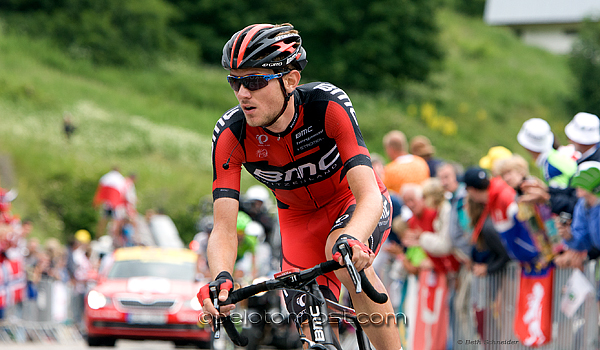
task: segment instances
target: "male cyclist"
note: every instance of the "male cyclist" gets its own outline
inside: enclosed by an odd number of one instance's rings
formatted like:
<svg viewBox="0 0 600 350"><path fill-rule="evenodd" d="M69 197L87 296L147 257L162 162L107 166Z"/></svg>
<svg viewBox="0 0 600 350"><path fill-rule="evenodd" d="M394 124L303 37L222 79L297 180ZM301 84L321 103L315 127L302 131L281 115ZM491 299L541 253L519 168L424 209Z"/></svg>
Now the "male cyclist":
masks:
<svg viewBox="0 0 600 350"><path fill-rule="evenodd" d="M379 292L385 292L385 288L371 266L376 253L389 234L391 204L386 188L373 171L369 154L359 129L351 101L344 91L328 83L314 83L299 85L302 70L307 62L300 34L290 25L255 24L249 26L234 34L223 48L222 65L231 73L227 78L239 103L220 118L214 129L212 154L213 172L214 228L208 243L208 261L214 281L209 284L220 289L219 299L224 301L232 287L232 276L236 255L236 220L239 204L241 165L259 181L271 189L277 199L282 245L282 269L304 269L334 258L343 264L335 243L346 240L351 247L353 263L359 271L364 269L368 278ZM347 286L357 313L392 315L394 311L389 301L382 305L374 303L364 293L356 294L349 274L343 269L317 279L325 296L337 300L342 283ZM366 326L367 335L377 349L401 349L400 338L394 321L384 325ZM288 290L285 294L288 310L301 322L305 319L304 298L297 293ZM205 312L216 316L217 312L210 300L207 285L201 289L199 295ZM219 310L227 314L235 306L227 305Z"/></svg>

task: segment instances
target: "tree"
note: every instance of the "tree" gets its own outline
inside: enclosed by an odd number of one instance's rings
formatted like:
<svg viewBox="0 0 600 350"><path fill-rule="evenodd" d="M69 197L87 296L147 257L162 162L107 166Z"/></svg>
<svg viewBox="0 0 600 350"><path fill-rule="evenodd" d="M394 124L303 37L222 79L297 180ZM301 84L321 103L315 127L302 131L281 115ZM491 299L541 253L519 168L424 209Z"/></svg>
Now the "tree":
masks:
<svg viewBox="0 0 600 350"><path fill-rule="evenodd" d="M50 37L74 55L88 57L98 63L129 65L138 65L153 62L159 55L175 52L185 55L193 49L169 25L170 21L178 15L177 9L162 0L144 0L132 1L110 0L58 0L54 1L34 0L9 0L0 3L0 9L3 13L9 27L24 31L29 35Z"/></svg>
<svg viewBox="0 0 600 350"><path fill-rule="evenodd" d="M394 0L360 1L330 0L326 1L314 0L295 1L286 3L258 0L251 2L240 2L233 0L169 0L184 15L173 21L172 25L180 33L193 40L197 40L202 48L201 58L208 63L219 64L223 45L235 32L252 23L291 23L301 32L307 52L309 64L303 74L310 80L326 80L344 87L371 90L393 89L399 87L407 80L423 81L443 56L437 42L438 29L436 25L435 14L438 0Z"/></svg>
<svg viewBox="0 0 600 350"><path fill-rule="evenodd" d="M570 58L570 66L575 76L577 87L577 94L573 102L574 111L584 111L596 114L600 114L600 23L589 19L582 24L581 30L573 48Z"/></svg>

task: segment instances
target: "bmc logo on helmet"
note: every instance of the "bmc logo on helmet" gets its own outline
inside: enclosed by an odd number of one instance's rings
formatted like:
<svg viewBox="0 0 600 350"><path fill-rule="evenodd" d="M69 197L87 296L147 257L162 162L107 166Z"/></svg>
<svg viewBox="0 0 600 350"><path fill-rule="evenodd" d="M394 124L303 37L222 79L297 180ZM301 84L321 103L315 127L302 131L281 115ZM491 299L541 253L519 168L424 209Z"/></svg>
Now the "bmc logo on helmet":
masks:
<svg viewBox="0 0 600 350"><path fill-rule="evenodd" d="M290 169L283 172L272 170L267 170L257 169L252 173L255 177L261 180L274 183L277 183L282 181L287 182L305 178L307 175L308 177L317 175L317 169L324 175L330 167L336 163L340 156L337 150L337 146L334 146L329 152L322 157L317 164L309 162Z"/></svg>

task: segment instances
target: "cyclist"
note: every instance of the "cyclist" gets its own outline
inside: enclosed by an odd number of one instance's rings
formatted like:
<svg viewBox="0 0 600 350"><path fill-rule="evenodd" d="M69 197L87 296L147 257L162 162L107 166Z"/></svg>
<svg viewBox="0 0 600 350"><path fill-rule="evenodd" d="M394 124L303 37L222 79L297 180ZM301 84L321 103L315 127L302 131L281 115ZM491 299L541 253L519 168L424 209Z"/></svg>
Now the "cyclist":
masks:
<svg viewBox="0 0 600 350"><path fill-rule="evenodd" d="M390 232L390 200L386 188L373 171L369 154L357 123L355 111L349 98L344 91L329 83L313 83L299 85L302 70L308 61L301 37L292 25L254 24L234 34L223 48L222 65L231 73L227 78L239 103L220 118L214 128L212 150L213 172L214 228L209 240L207 256L214 281L209 284L220 289L219 299L225 301L233 283L231 275L236 257L236 218L239 206L241 165L259 181L271 189L276 198L282 239L282 269L307 268L334 257L343 264L334 247L345 238L351 247L353 263L359 271L363 270L378 291L385 292L385 288L371 266L376 253ZM353 304L359 313L393 315L394 311L389 301L382 305L374 303L364 293L356 294L350 277L344 269L318 278L324 294L331 299L337 299L342 283L350 290ZM401 349L397 326L389 322L384 326L368 326L364 328L377 349ZM302 323L305 314L303 296L287 290L285 297L289 311ZM217 311L210 300L207 285L201 288L199 295L205 312L217 316ZM221 306L220 312L227 315L235 306Z"/></svg>

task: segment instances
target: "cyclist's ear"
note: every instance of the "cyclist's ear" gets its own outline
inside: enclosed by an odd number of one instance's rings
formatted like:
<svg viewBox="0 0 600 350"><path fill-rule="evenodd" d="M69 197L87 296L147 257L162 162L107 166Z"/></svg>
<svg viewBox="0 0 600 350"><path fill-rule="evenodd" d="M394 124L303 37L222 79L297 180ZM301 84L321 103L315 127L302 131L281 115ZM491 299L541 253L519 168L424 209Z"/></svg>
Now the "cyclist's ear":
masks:
<svg viewBox="0 0 600 350"><path fill-rule="evenodd" d="M283 77L286 89L288 93L294 91L299 84L300 83L301 75L299 71L297 70L293 70L287 74Z"/></svg>

